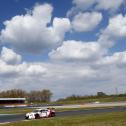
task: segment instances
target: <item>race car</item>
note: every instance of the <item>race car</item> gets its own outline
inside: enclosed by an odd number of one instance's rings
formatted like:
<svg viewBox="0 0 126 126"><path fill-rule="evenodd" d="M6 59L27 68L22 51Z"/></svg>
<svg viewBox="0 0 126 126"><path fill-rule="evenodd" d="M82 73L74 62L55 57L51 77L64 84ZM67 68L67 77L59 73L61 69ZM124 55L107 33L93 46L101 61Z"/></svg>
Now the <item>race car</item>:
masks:
<svg viewBox="0 0 126 126"><path fill-rule="evenodd" d="M55 110L53 109L48 108L46 109L37 109L32 112L28 113L25 115L25 119L38 119L43 118L54 117L55 115Z"/></svg>

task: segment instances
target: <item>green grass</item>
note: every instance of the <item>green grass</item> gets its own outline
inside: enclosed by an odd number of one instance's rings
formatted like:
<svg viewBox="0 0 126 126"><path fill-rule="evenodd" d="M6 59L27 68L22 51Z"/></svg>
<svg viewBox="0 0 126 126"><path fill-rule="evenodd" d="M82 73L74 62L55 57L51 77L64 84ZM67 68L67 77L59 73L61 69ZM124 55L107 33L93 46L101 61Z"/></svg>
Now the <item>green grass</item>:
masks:
<svg viewBox="0 0 126 126"><path fill-rule="evenodd" d="M17 123L6 124L3 126L126 126L126 112L114 112L112 113L102 114L88 115L78 116L62 117L57 117L48 119L44 119L28 121L17 122Z"/></svg>
<svg viewBox="0 0 126 126"><path fill-rule="evenodd" d="M20 114L29 112L33 110L32 108L6 108L4 109L0 109L0 114Z"/></svg>
<svg viewBox="0 0 126 126"><path fill-rule="evenodd" d="M126 96L110 96L112 97L108 97L94 98L83 99L73 100L67 100L56 102L58 104L74 104L87 103L98 101L101 102L115 102L126 101Z"/></svg>
<svg viewBox="0 0 126 126"><path fill-rule="evenodd" d="M111 96L97 97L93 97L85 98L87 97L83 98L77 99L70 100L72 99L65 99L60 101L50 102L42 103L44 102L33 102L33 104L38 105L45 105L49 104L47 105L58 104L77 104L88 103L97 101L102 102L115 102L126 101L126 96L118 96L114 95L116 96Z"/></svg>

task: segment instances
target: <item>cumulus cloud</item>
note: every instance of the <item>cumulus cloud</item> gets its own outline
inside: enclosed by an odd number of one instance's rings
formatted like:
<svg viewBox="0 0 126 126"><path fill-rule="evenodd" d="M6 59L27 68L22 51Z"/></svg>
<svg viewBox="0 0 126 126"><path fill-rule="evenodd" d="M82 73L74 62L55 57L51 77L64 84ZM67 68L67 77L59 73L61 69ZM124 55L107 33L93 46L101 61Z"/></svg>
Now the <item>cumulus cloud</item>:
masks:
<svg viewBox="0 0 126 126"><path fill-rule="evenodd" d="M52 15L53 7L47 3L43 5L36 5L32 10L28 10L25 15L18 15L14 17L10 20L4 22L6 28L2 30L0 38L3 43L10 43L14 50L3 47L0 56L0 84L1 90L5 90L13 88L19 88L28 90L39 89L50 89L54 93L54 97L58 98L74 94L78 94L82 95L87 94L94 94L98 91L104 91L107 93L112 93L115 87L120 87L120 91L125 92L125 85L126 81L125 77L126 71L126 52L117 52L111 55L107 54L108 49L118 41L118 39L126 37L126 16L120 15L115 16L110 19L106 28L102 30L99 36L98 40L89 42L83 41L69 40L63 41L66 32L70 30L71 24L68 18L59 18L55 17L52 21ZM103 16L98 12L87 12L85 13L82 12L75 14L72 23L74 30L79 31L88 31L93 30L100 22ZM85 8L95 7L95 11L100 9L109 10L117 10L122 3L121 0L114 1L113 3L106 1L104 4L104 0L84 0L74 0L75 8L79 10ZM26 52L37 53L48 49L53 48L51 52L48 55L51 60L44 62L40 61L29 62L22 61L23 58L18 54L17 55L17 50L21 50L22 52ZM17 48L16 52L13 51Z"/></svg>
<svg viewBox="0 0 126 126"><path fill-rule="evenodd" d="M96 0L73 0L73 7L67 12L67 16L71 16L74 15L79 11L87 10L88 9L94 4Z"/></svg>
<svg viewBox="0 0 126 126"><path fill-rule="evenodd" d="M108 1L104 0L97 0L98 4L96 5L96 9L101 9L113 11L118 10L118 9L124 2L124 0L115 0L117 1L111 0Z"/></svg>
<svg viewBox="0 0 126 126"><path fill-rule="evenodd" d="M81 9L81 10L90 8L96 1L97 0L73 0L73 4L79 9Z"/></svg>
<svg viewBox="0 0 126 126"><path fill-rule="evenodd" d="M52 21L52 26L48 26L49 22L51 25L51 21L53 8L50 4L44 4L42 5L36 5L29 13L29 11L24 15L18 15L9 20L8 20L4 22L5 27L6 28L1 31L0 41L1 39L2 43L10 43L15 48L20 51L28 52L33 53L37 53L56 46L60 44L62 41L66 32L69 31L70 27L70 23L69 19L65 18L54 18L53 23Z"/></svg>
<svg viewBox="0 0 126 126"><path fill-rule="evenodd" d="M107 55L108 50L118 42L119 42L119 40L125 37L126 37L126 16L124 15L118 14L118 15L111 17L106 28L102 30L97 41L93 42L75 41L73 40L64 42L61 46L49 53L49 57L54 60L62 60L73 61L74 60L78 61L83 60L88 61L90 59L95 60L93 59L98 59L100 57Z"/></svg>
<svg viewBox="0 0 126 126"><path fill-rule="evenodd" d="M117 52L110 56L103 57L102 59L97 62L99 65L107 65L105 66L110 65L120 65L120 66L124 64L126 65L126 51L122 52Z"/></svg>
<svg viewBox="0 0 126 126"><path fill-rule="evenodd" d="M1 53L1 57L0 58L8 64L14 64L12 65L19 64L21 62L22 58L19 54L17 54L12 50L5 47L3 47Z"/></svg>
<svg viewBox="0 0 126 126"><path fill-rule="evenodd" d="M62 43L62 41L66 32L70 30L71 26L71 24L68 18L57 18L55 17L53 21L53 27L50 27L49 29L52 36L52 38L47 38L51 40L49 41L56 41Z"/></svg>
<svg viewBox="0 0 126 126"><path fill-rule="evenodd" d="M37 76L35 75L40 76L42 76L46 73L47 69L43 66L38 63L39 64L35 63L37 64L30 64L26 65L28 66L26 70L26 75L30 76L28 75L33 76Z"/></svg>
<svg viewBox="0 0 126 126"><path fill-rule="evenodd" d="M90 12L82 13L81 12L79 13L73 18L72 25L74 30L80 32L90 31L97 27L97 25L101 22L102 18L102 14L98 12L96 12L88 13Z"/></svg>
<svg viewBox="0 0 126 126"><path fill-rule="evenodd" d="M63 42L63 45L59 47L55 50L53 50L53 51L49 53L49 57L52 59L59 60L65 60L63 61L67 60L70 61L68 60L76 61L81 60L85 61L83 60L87 61L96 59L103 55L103 51L104 52L100 46L97 42L86 42L78 41L70 40L72 41L67 41Z"/></svg>
<svg viewBox="0 0 126 126"><path fill-rule="evenodd" d="M55 56L57 57L53 57L51 58L66 59L71 59L75 62L58 62L56 63L50 62L44 63L46 62L23 62L23 61L18 64L11 64L7 63L4 59L0 58L0 84L1 90L5 90L13 88L19 88L29 90L38 89L43 89L47 88L53 91L55 99L66 96L74 94L83 94L83 91L85 91L85 94L93 94L100 90L105 91L111 91L107 93L109 93L113 90L113 86L117 87L119 83L120 88L124 88L123 84L126 82L124 80L126 72L125 65L126 67L126 52L122 52L114 53L114 54L110 56L101 57L94 59L96 60L91 60L93 58L99 55L100 50L99 47L98 43L93 42L89 43L80 42L74 41L68 41L63 43L63 47L61 47L55 51L56 55ZM90 58L91 61L84 64L84 61L89 60ZM75 63L78 59L82 61L82 62ZM89 89L94 86L94 87L98 87L91 90ZM57 55L59 54L59 58ZM71 87L72 85L72 89L71 91ZM61 90L62 88L62 92L61 94ZM13 50L10 51L13 52ZM2 52L1 55L2 57ZM65 92L67 91L68 93Z"/></svg>
<svg viewBox="0 0 126 126"><path fill-rule="evenodd" d="M123 4L124 4L125 1L123 0L115 0L117 1L113 0L73 0L73 7L68 11L67 16L70 16L75 14L79 11L85 11L90 9L91 11L92 9L92 8L96 10L106 10L110 12L113 12L117 11L119 7Z"/></svg>
<svg viewBox="0 0 126 126"><path fill-rule="evenodd" d="M115 88L113 87L117 87L119 86L121 91L124 91L125 78L126 70L126 54L125 52L121 52L117 54L114 54L108 58L104 56L104 59L98 59L99 62L91 62L91 64L75 63L76 62L64 63L47 63L41 62L27 63L27 62L16 65L11 65L7 64L3 61L0 60L0 85L2 90L6 89L5 90L13 88L19 88L27 90L39 89L38 90L47 88L51 90L54 94L54 98L58 98L74 94L94 94L98 91L104 91L107 93L111 93ZM121 67L121 69L119 64L123 64ZM116 65L117 63L116 62L118 61L118 65ZM91 88L94 87L93 89ZM61 92L62 89L62 94Z"/></svg>
<svg viewBox="0 0 126 126"><path fill-rule="evenodd" d="M111 18L110 18L108 26L102 31L98 41L99 41L100 44L108 48L108 47L112 47L115 43L116 42L120 39L126 37L126 16L124 16L120 14L115 16Z"/></svg>
<svg viewBox="0 0 126 126"><path fill-rule="evenodd" d="M3 76L8 77L6 76L10 77L12 76L13 78L14 74L16 76L22 75L20 76L30 76L43 75L45 73L46 69L46 68L38 63L31 63L23 62L22 59L21 55L20 55L16 53L11 49L9 49L5 47L3 47L1 51L0 58L0 74L3 78Z"/></svg>
<svg viewBox="0 0 126 126"><path fill-rule="evenodd" d="M5 90L13 88L19 88L27 90L33 90L38 89L38 90L47 88L53 91L55 99L57 95L57 99L58 98L64 95L64 94L67 89L69 92L71 86L71 82L74 80L71 78L76 78L76 79L81 77L85 78L90 76L90 74L93 74L93 70L90 69L85 67L85 69L81 71L82 67L76 67L76 69L72 70L73 69L71 65L56 64L44 63L37 63L37 62L33 64L31 63L23 63L19 65L14 66L6 64L4 63L3 65L0 61L0 68L3 68L1 69L0 70L0 82L1 80L0 86L2 87L1 90ZM71 91L71 93L66 94L69 95L74 92ZM76 86L75 87L77 86L76 83L72 83ZM74 91L77 90L73 88ZM62 89L62 94L61 91L61 87ZM4 82L4 86L3 84ZM12 82L14 83L11 83Z"/></svg>

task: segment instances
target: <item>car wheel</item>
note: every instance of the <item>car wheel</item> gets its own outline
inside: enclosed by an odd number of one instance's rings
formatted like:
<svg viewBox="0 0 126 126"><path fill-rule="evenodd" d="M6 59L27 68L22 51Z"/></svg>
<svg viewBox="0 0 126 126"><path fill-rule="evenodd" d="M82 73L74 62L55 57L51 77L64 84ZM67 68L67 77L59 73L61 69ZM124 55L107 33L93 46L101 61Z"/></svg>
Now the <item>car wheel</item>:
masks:
<svg viewBox="0 0 126 126"><path fill-rule="evenodd" d="M35 119L40 119L40 115L39 114L35 114Z"/></svg>
<svg viewBox="0 0 126 126"><path fill-rule="evenodd" d="M29 119L29 117L27 116L25 116L25 119Z"/></svg>
<svg viewBox="0 0 126 126"><path fill-rule="evenodd" d="M55 113L53 113L52 112L51 117L54 117L55 115Z"/></svg>

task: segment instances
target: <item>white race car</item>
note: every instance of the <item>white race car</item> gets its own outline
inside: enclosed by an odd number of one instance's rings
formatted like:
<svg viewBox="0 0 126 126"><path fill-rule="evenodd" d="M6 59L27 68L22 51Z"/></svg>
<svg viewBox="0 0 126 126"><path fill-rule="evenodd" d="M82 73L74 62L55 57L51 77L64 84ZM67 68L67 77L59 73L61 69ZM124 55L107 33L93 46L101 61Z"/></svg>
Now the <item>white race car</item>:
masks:
<svg viewBox="0 0 126 126"><path fill-rule="evenodd" d="M55 110L53 109L37 109L32 112L28 113L25 115L25 119L36 119L43 118L54 117L55 115Z"/></svg>

